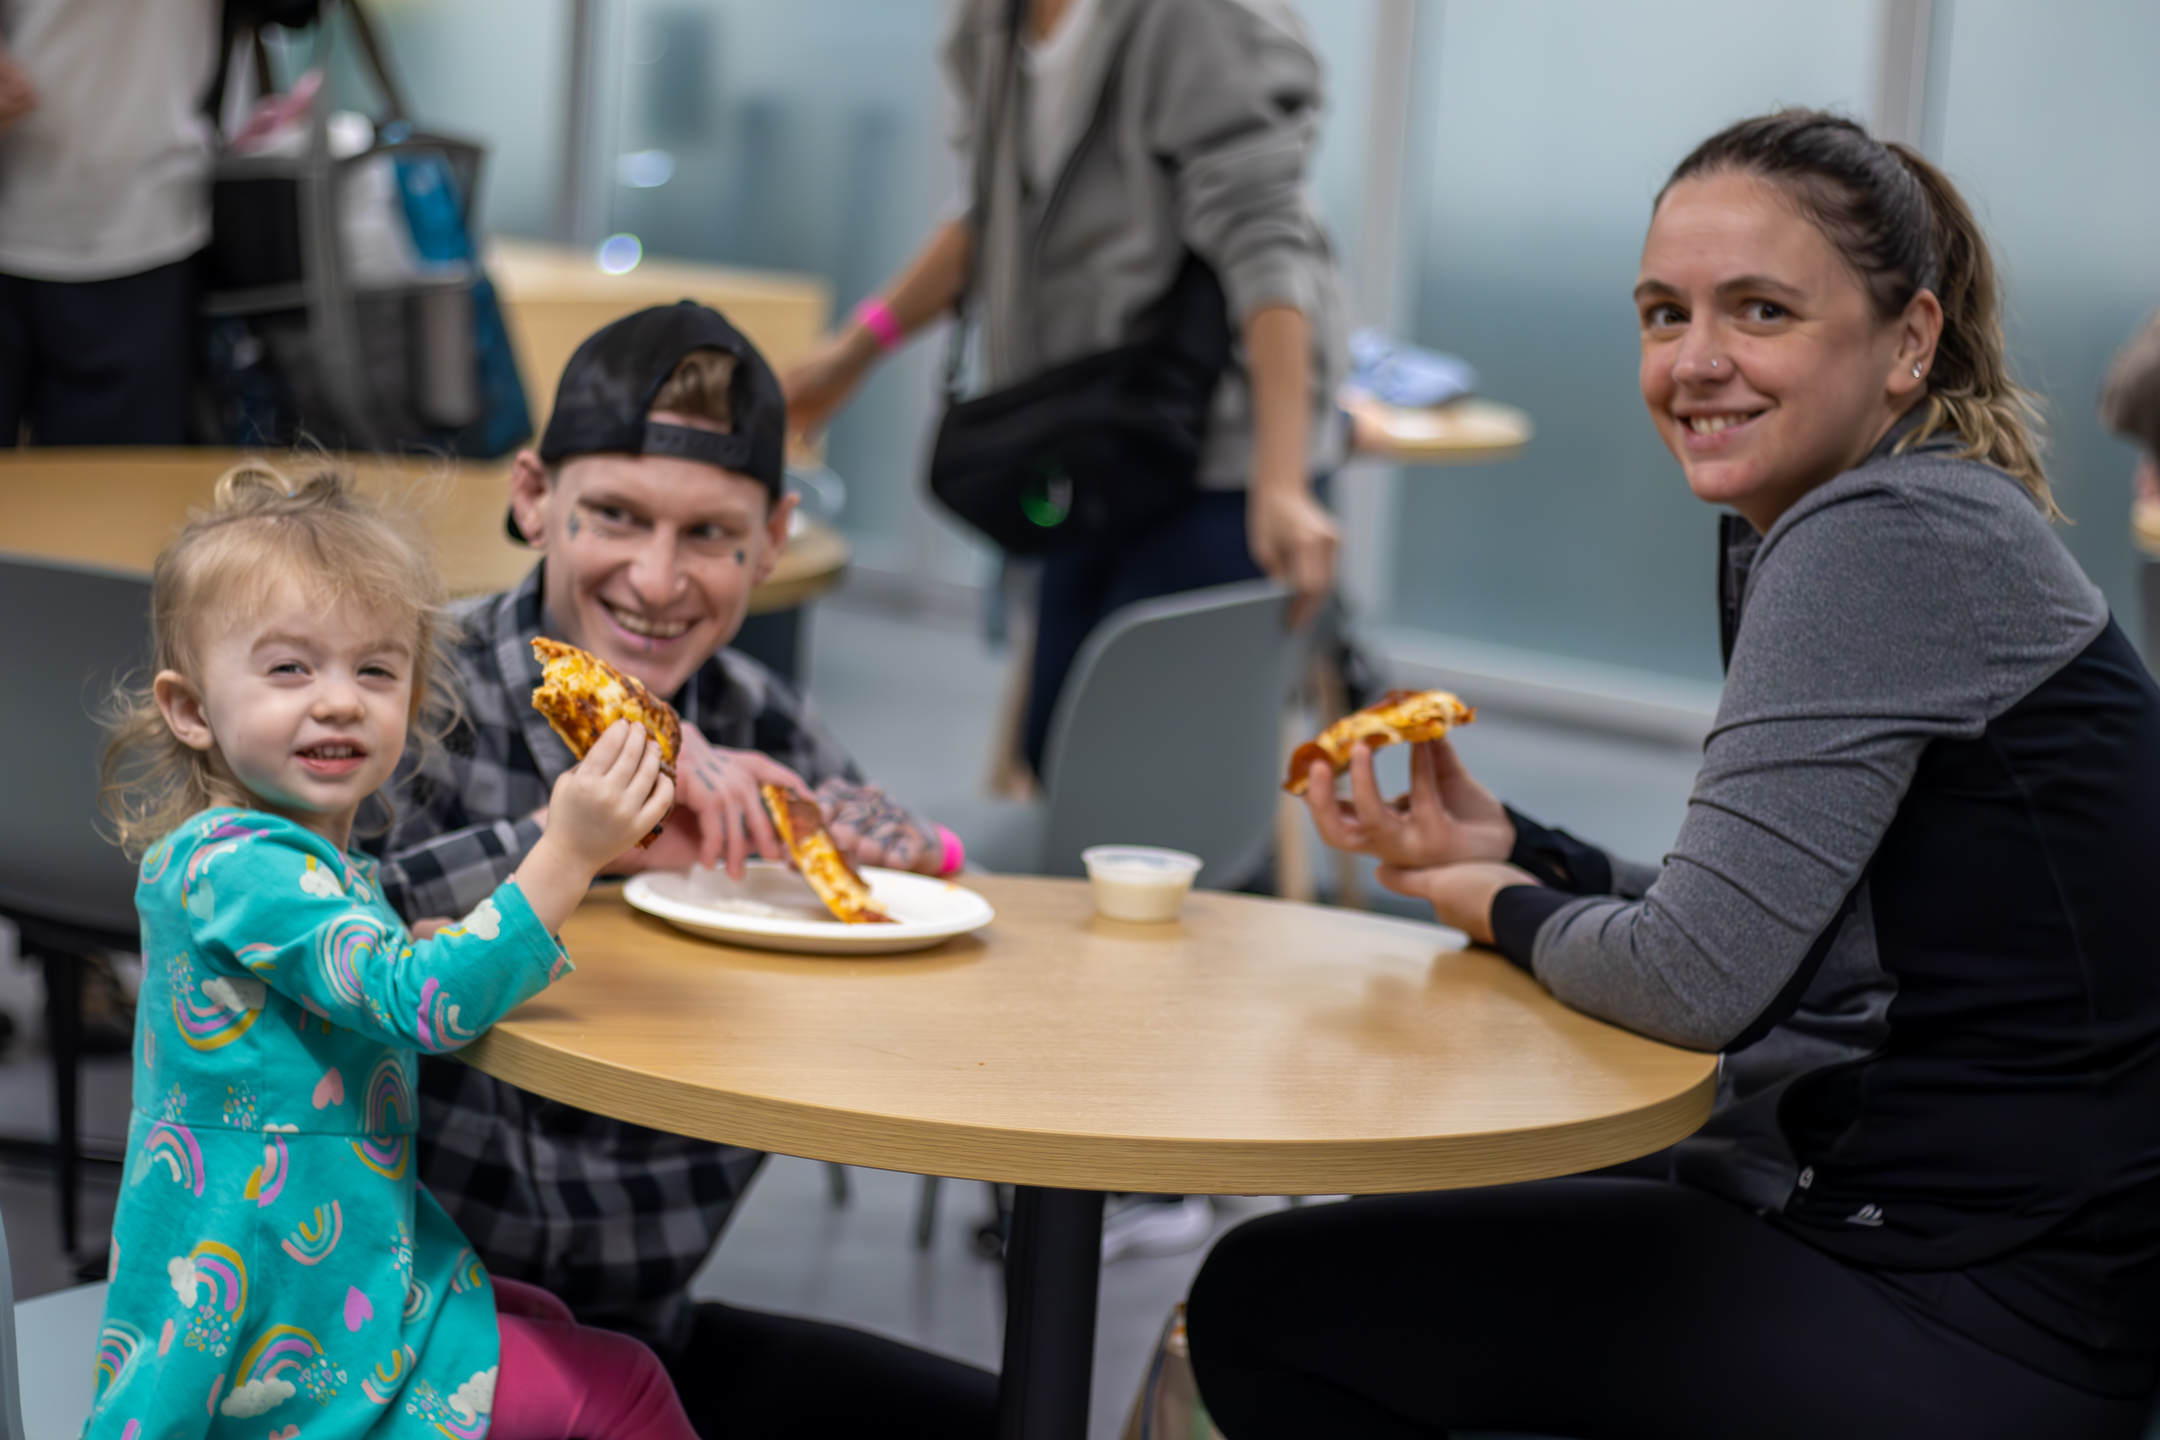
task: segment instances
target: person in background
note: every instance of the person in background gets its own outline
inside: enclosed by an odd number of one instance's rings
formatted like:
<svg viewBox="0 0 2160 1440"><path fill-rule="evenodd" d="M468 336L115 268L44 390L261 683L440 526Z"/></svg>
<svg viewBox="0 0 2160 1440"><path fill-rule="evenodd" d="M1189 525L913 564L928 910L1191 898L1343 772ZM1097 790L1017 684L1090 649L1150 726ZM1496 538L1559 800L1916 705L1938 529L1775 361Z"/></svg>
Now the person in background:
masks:
<svg viewBox="0 0 2160 1440"><path fill-rule="evenodd" d="M1193 502L1116 552L1068 551L1048 556L1042 569L1024 725L1025 758L1038 772L1058 692L1088 633L1111 611L1140 599L1269 575L1293 587L1308 614L1332 588L1339 532L1312 487L1341 461L1345 432L1333 400L1346 363L1338 282L1327 240L1306 199L1305 180L1323 106L1320 67L1293 11L1278 0L1028 0L1015 89L999 134L982 134L1008 53L1010 0L963 0L945 45L945 61L964 122L956 144L968 174L979 146L993 146L987 212L942 223L896 280L784 378L793 422L805 432L828 423L880 357L974 292L988 386L1003 389L1059 364L1124 343L1136 318L1169 289L1189 248L1217 272L1237 342L1217 391Z"/></svg>
<svg viewBox="0 0 2160 1440"><path fill-rule="evenodd" d="M1333 588L1339 530L1314 489L1341 461L1346 431L1333 399L1347 363L1338 281L1328 243L1304 189L1323 105L1320 68L1300 22L1284 0L1026 0L1015 58L1011 0L961 0L943 50L962 123L956 144L965 174L977 175L977 152L989 147L984 211L940 224L902 273L784 378L793 421L804 432L827 424L881 356L972 294L986 385L997 390L1130 340L1135 322L1172 287L1189 250L1212 267L1224 293L1234 344L1212 406L1193 499L1121 547L1060 550L1041 560L1018 742L1027 771L1039 777L1059 693L1089 633L1119 607L1176 592L1272 576L1297 592L1292 622L1302 625ZM1203 1242L1211 1226L1203 1197L1118 1206L1106 1224L1105 1253L1172 1253ZM1009 101L997 101L1010 56L1017 60Z"/></svg>
<svg viewBox="0 0 2160 1440"><path fill-rule="evenodd" d="M1320 1435L1427 1437L1476 1429L1578 1436L1879 1440L2131 1440L2146 1433L2160 1355L2160 945L2149 898L2160 867L2160 690L2049 523L2055 510L2021 390L2010 376L1988 241L1950 180L1917 153L1817 111L1785 111L1732 125L1683 160L1656 201L1636 283L1642 397L1696 496L1732 509L1719 538L1728 678L1680 836L1660 867L1632 864L1504 808L1440 741L1417 749L1407 801L1383 803L1361 747L1347 806L1316 769L1308 804L1329 842L1382 858L1381 880L1502 953L1575 1009L1669 1043L1723 1054L1717 1109L1703 1129L1637 1173L1348 1202L1261 1218L1224 1237L1194 1283L1188 1315L1192 1363L1211 1416L1237 1440Z"/></svg>
<svg viewBox="0 0 2160 1440"><path fill-rule="evenodd" d="M2100 406L2101 418L2109 429L2141 447L2132 482L2137 505L2160 521L2160 311L2155 311L2132 339L2116 354L2104 383Z"/></svg>
<svg viewBox="0 0 2160 1440"><path fill-rule="evenodd" d="M717 312L688 302L633 313L588 337L564 370L542 445L515 458L508 527L542 559L518 588L461 604L454 656L466 712L443 746L409 753L368 849L379 857L387 899L421 934L490 893L550 832L550 789L574 761L529 698L542 677L530 641L543 635L587 649L669 700L683 720L676 806L650 849L625 848L608 874L722 862L738 877L748 857L785 858L758 796L762 782L817 796L835 838L856 862L944 874L960 868L960 841L864 781L844 748L786 682L727 646L784 546L795 502L783 488L784 404L759 351ZM763 1157L760 1153L646 1129L543 1099L456 1062L423 1058L419 1072L420 1175L493 1271L560 1295L582 1321L623 1329L649 1342L667 1363L693 1422L704 1436L988 1436L995 1420L994 1376L857 1330L690 1301L688 1290Z"/></svg>
<svg viewBox="0 0 2160 1440"><path fill-rule="evenodd" d="M187 440L196 285L191 258L208 242L210 126L200 107L214 70L220 21L217 0L0 0L7 58L0 65L0 444L77 445L179 445Z"/></svg>

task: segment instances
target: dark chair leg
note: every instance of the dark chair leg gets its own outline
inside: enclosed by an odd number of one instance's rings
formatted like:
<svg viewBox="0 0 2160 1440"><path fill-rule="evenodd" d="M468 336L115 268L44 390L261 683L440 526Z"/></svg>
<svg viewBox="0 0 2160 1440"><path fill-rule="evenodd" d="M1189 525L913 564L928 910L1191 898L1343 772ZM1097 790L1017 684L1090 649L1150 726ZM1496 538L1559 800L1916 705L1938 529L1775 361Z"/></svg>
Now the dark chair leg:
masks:
<svg viewBox="0 0 2160 1440"><path fill-rule="evenodd" d="M77 1250L80 1157L78 1092L80 1063L81 978L78 958L47 947L40 954L46 989L47 1044L52 1065L56 1118L55 1155L58 1179L62 1248L71 1259Z"/></svg>
<svg viewBox="0 0 2160 1440"><path fill-rule="evenodd" d="M916 1245L919 1250L927 1251L932 1248L941 1181L940 1177L925 1175L921 1179L916 1222Z"/></svg>
<svg viewBox="0 0 2160 1440"><path fill-rule="evenodd" d="M826 1167L831 1203L837 1207L846 1207L850 1198L850 1186L846 1166L833 1162L827 1162Z"/></svg>

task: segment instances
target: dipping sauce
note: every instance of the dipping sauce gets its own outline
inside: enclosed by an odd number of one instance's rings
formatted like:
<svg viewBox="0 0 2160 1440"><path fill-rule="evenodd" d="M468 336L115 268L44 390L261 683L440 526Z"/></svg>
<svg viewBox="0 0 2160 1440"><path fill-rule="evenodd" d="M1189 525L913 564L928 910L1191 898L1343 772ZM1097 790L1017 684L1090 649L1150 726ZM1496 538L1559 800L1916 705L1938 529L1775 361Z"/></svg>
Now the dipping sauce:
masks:
<svg viewBox="0 0 2160 1440"><path fill-rule="evenodd" d="M1199 857L1182 851L1142 846L1095 846L1082 851L1097 912L1104 917L1131 922L1158 923L1176 920L1182 901L1203 863Z"/></svg>

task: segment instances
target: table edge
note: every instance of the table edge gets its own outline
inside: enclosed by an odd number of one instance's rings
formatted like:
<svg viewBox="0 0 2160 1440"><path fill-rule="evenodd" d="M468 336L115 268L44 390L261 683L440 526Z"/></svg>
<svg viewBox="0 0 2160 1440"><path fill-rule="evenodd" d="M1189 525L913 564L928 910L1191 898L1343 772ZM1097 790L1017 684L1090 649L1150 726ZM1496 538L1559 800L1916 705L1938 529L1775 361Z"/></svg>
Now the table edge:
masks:
<svg viewBox="0 0 2160 1440"><path fill-rule="evenodd" d="M1525 1129L1446 1137L1357 1138L1337 1141L1193 1140L1033 1131L864 1114L803 1102L705 1089L665 1077L640 1074L498 1029L483 1035L459 1057L497 1079L601 1115L696 1138L803 1157L912 1173L1063 1188L1193 1194L1284 1194L1398 1193L1502 1184L1588 1171L1656 1152L1695 1132L1710 1116L1718 1086L1716 1056L1703 1055L1703 1075L1684 1089L1628 1112Z"/></svg>

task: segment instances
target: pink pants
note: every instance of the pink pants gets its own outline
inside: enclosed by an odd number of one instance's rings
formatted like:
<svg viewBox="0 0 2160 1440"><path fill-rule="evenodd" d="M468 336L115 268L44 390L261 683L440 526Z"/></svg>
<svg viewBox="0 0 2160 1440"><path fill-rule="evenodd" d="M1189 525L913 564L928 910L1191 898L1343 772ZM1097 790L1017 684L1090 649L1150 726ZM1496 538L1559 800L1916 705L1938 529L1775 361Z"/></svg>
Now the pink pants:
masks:
<svg viewBox="0 0 2160 1440"><path fill-rule="evenodd" d="M549 1291L493 1276L500 1334L500 1360L489 1440L697 1440L664 1367L649 1348L634 1338L577 1324L567 1306Z"/></svg>

